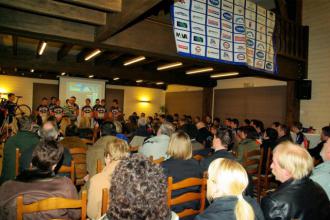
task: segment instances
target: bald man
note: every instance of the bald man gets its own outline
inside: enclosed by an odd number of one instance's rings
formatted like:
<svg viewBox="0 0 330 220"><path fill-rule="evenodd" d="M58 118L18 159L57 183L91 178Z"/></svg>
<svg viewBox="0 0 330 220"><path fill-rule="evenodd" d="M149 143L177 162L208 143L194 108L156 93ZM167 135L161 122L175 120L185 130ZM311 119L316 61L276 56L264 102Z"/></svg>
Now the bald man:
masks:
<svg viewBox="0 0 330 220"><path fill-rule="evenodd" d="M206 128L205 123L200 121L200 122L197 123L196 126L198 130L196 137L196 140L201 143L201 144L205 146L205 148L210 148L212 144L212 135L210 131Z"/></svg>

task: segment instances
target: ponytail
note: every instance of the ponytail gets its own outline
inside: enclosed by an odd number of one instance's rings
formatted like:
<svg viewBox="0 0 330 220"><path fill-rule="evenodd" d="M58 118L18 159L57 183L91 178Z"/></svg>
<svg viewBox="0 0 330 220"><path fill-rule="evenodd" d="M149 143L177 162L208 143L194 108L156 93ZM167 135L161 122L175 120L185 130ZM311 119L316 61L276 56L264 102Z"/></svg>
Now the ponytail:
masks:
<svg viewBox="0 0 330 220"><path fill-rule="evenodd" d="M235 210L236 219L239 220L254 220L254 216L255 218L254 212L250 204L244 199L242 195L238 195L238 201L236 205Z"/></svg>

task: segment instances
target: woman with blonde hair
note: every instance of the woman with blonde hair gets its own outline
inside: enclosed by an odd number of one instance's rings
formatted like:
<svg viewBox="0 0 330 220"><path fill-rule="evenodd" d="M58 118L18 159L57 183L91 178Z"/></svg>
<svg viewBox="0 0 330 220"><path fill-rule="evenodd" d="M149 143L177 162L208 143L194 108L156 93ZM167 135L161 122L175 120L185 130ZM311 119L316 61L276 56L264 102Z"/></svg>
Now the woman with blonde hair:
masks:
<svg viewBox="0 0 330 220"><path fill-rule="evenodd" d="M167 154L169 158L161 164L167 177L173 177L173 182L175 183L188 178L202 178L202 172L198 162L194 159L192 159L192 145L189 136L183 131L179 131L172 134L170 138ZM187 208L198 209L199 207L199 203L194 201L189 203L181 205L173 206L171 207L172 211L177 213L182 211ZM186 189L177 190L172 192L172 197L174 198L184 193L191 192L199 191L199 187L184 188Z"/></svg>
<svg viewBox="0 0 330 220"><path fill-rule="evenodd" d="M111 178L112 180L112 175L116 167L120 162L122 160L129 155L129 147L126 141L116 138L116 139L108 143L107 144L104 151L104 158L105 166L102 171L102 172L97 174L90 179L90 184L88 190L88 195L87 214L90 219L97 219L101 217L102 195L102 190L105 188L110 188Z"/></svg>
<svg viewBox="0 0 330 220"><path fill-rule="evenodd" d="M248 184L248 176L243 166L234 160L220 158L213 161L210 165L208 170L207 193L207 197L211 204L206 210L195 218L197 220L202 220L206 219L211 220L215 219L238 220L252 220L256 219L260 220L264 219L262 211L256 201L252 198L243 196L245 190Z"/></svg>

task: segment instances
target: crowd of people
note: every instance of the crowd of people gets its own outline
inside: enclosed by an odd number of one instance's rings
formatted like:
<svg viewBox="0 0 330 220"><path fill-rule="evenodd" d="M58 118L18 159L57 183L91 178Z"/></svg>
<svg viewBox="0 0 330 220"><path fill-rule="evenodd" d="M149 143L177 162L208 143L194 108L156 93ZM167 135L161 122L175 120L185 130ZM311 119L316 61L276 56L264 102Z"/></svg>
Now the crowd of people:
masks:
<svg viewBox="0 0 330 220"><path fill-rule="evenodd" d="M104 100L95 100L95 105L91 107L91 100L87 99L81 110L75 102L75 97L71 97L65 106L60 106L59 99L52 97L50 105L45 97L35 113L36 117L22 116L17 121L18 131L4 143L3 167L0 181L0 219L16 219L16 197L24 194L24 203L28 204L48 197L79 198L77 189L70 179L57 172L62 165L69 165L76 155L71 155L69 149L77 146L86 147L86 166L80 165L79 169L86 172L75 178L83 179L84 183L78 189L88 191L87 215L91 219L113 220L126 219L138 220L147 219L158 219L162 220L179 219L176 214L188 208L199 210L199 200L169 207L167 203L167 177L173 177L173 183L192 177L202 178L207 172L207 207L201 214L184 218L201 220L226 219L248 220L257 219L298 219L305 220L314 219L325 220L330 219L330 139L330 126L322 128L321 141L315 148L310 146L304 134L304 128L300 122L295 122L290 127L277 121L266 129L262 121L256 119L240 121L232 118L222 120L208 116L204 118L175 114L171 115L157 114L147 117L143 112L139 115L135 112L126 119L119 106L118 100L113 100L113 106L107 110ZM271 167L272 173L279 184L275 191L263 197L259 205L254 197L252 176L248 175L244 162L246 152L261 148L273 150L273 158ZM62 209L56 211L31 213L26 215L26 219L44 219L55 218L80 219L80 211L75 209ZM110 200L108 212L101 217L102 193L103 188L109 189ZM200 187L191 187L173 191L171 196L174 198L188 192L198 192ZM17 177L15 171L15 148L20 148L20 171ZM103 161L103 170L97 174L97 160ZM95 144L87 146L81 139L93 139ZM164 159L159 165L151 161L157 159ZM200 160L194 159L193 155L199 155L204 158ZM290 131L294 133L296 138L292 140ZM262 172L267 168L263 161ZM139 146L134 152L129 148Z"/></svg>

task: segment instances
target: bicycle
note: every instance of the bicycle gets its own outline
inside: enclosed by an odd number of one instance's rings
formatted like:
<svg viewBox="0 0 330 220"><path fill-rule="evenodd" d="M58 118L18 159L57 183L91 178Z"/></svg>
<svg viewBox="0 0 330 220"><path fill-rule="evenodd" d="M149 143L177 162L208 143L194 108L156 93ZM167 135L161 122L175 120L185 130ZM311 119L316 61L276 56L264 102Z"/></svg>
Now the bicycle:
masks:
<svg viewBox="0 0 330 220"><path fill-rule="evenodd" d="M2 117L2 122L0 119L0 136L3 137L5 133L6 138L4 139L8 138L9 133L10 121L10 117L21 118L19 117L26 116L30 116L32 111L31 112L31 108L28 105L24 104L18 104L19 99L23 98L23 96L16 96L16 101L15 103L14 114L11 115L9 114L7 109L6 108L6 104L8 100L4 98L1 98L0 105L0 117ZM2 94L0 94L0 95L4 95Z"/></svg>

